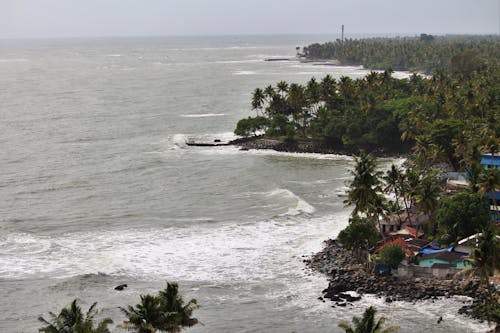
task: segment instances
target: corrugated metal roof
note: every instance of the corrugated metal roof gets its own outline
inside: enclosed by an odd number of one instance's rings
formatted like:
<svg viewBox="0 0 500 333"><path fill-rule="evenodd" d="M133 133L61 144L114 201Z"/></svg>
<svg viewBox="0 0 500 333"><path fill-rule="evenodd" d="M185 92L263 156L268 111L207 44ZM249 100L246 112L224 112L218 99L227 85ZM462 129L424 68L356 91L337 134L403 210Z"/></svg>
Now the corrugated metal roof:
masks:
<svg viewBox="0 0 500 333"><path fill-rule="evenodd" d="M490 154L484 154L482 155L481 164L486 165L492 165L500 167L500 156L498 155L494 155L494 156Z"/></svg>

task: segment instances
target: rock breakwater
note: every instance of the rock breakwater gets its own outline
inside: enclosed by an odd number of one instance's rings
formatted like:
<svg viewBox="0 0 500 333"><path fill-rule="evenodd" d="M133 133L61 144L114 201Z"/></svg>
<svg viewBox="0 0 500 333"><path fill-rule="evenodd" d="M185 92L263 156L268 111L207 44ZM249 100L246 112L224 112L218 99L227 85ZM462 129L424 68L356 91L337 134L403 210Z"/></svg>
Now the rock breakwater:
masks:
<svg viewBox="0 0 500 333"><path fill-rule="evenodd" d="M370 270L367 265L360 262L351 252L344 249L334 240L327 240L322 251L305 260L306 264L312 269L326 274L329 279L329 285L323 292L325 298L330 299L340 305L346 301L351 302L357 300L344 298L346 292L353 291L360 295L365 294L373 294L385 298L386 302L399 301L407 301L412 302L420 300L433 299L440 297L450 297L456 295L468 296L479 302L487 299L489 295L488 290L480 285L477 280L464 281L451 279L417 278L403 278L392 276L380 276Z"/></svg>

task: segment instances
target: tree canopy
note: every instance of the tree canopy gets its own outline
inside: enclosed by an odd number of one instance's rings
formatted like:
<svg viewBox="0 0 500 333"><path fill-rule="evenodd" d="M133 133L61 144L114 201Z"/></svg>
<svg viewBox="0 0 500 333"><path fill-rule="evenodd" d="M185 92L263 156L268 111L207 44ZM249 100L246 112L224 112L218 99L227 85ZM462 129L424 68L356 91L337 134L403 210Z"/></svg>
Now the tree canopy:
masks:
<svg viewBox="0 0 500 333"><path fill-rule="evenodd" d="M40 328L38 332L49 333L108 333L110 332L107 326L114 322L110 318L106 318L99 322L95 328L94 325L94 318L97 313L96 307L97 303L93 303L87 312L84 314L81 308L78 304L78 300L74 299L68 307L63 308L58 315L54 314L53 312L49 312L50 320L46 320L42 315L38 319L39 321L46 325L46 326Z"/></svg>
<svg viewBox="0 0 500 333"><path fill-rule="evenodd" d="M486 200L481 194L462 192L441 200L437 209L436 215L438 226L438 231L442 240L446 243L452 243L464 238L472 235L478 232L489 223L490 219L489 208Z"/></svg>
<svg viewBox="0 0 500 333"><path fill-rule="evenodd" d="M418 71L431 73L437 70L454 71L469 73L488 64L498 63L500 49L499 44L500 38L494 35L488 36L434 36L422 33L419 37L375 38L337 40L321 44L315 43L304 48L304 55L311 59L335 59L346 65L362 65L367 68L376 69L384 69L391 68L395 70Z"/></svg>
<svg viewBox="0 0 500 333"><path fill-rule="evenodd" d="M305 85L281 81L275 85L255 89L252 99L252 108L257 112L257 116L243 119L238 123L235 131L238 135L249 136L259 133L268 137L312 141L315 145L354 153L362 149L373 152L399 153L414 150L419 167L425 168L436 163L446 163L456 170L463 170L470 166L472 146L485 147L494 151L498 150L500 139L500 72L498 66L491 65L486 67L475 67L466 75L462 73L438 71L430 78L415 74L400 80L392 76L392 71L372 72L362 78L354 79L345 76L336 79L329 75L319 80L313 77Z"/></svg>
<svg viewBox="0 0 500 333"><path fill-rule="evenodd" d="M125 308L120 308L128 320L123 323L121 327L140 333L154 333L158 331L162 332L177 333L183 329L181 328L195 326L198 322L197 318L191 318L192 312L198 307L196 299L191 300L185 305L183 299L179 292L177 283L167 283L167 287L157 295L140 295L140 302L135 306L128 306Z"/></svg>
<svg viewBox="0 0 500 333"><path fill-rule="evenodd" d="M381 263L393 269L397 269L405 257L405 253L401 246L397 245L389 245L385 247L380 251L380 263Z"/></svg>
<svg viewBox="0 0 500 333"><path fill-rule="evenodd" d="M365 218L360 217L356 215L349 220L349 225L339 233L338 240L342 243L343 247L354 251L359 250L367 250L372 247L376 245L378 238L378 232L374 225Z"/></svg>
<svg viewBox="0 0 500 333"><path fill-rule="evenodd" d="M400 328L397 326L391 326L386 328L382 328L387 320L387 318L381 317L377 322L375 316L377 309L371 306L364 311L363 318L353 317L352 321L353 323L353 327L347 323L340 323L338 326L343 329L344 329L346 333L387 333L396 331Z"/></svg>

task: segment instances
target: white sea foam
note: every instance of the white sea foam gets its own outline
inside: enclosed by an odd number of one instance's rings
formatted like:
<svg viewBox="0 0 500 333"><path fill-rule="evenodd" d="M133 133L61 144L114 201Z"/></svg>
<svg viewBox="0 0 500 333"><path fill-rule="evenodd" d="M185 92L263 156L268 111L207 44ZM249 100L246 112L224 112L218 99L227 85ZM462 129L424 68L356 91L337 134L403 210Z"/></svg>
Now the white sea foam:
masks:
<svg viewBox="0 0 500 333"><path fill-rule="evenodd" d="M209 113L207 114L186 114L180 115L180 117L187 118L200 118L215 117L219 117L224 116L227 114L217 113Z"/></svg>
<svg viewBox="0 0 500 333"><path fill-rule="evenodd" d="M263 154L261 155L269 155L282 156L298 158L318 159L323 160L341 160L352 161L353 159L352 157L347 155L333 154L308 153L300 153L280 152L272 150L255 150L251 152L257 155Z"/></svg>
<svg viewBox="0 0 500 333"><path fill-rule="evenodd" d="M4 251L0 256L0 278L54 277L59 278L102 272L108 275L119 276L124 275L146 279L169 279L191 281L207 281L230 282L273 280L282 273L285 266L301 272L302 262L293 258L319 249L323 239L338 232L346 223L346 213L342 212L337 215L319 218L283 217L254 223L218 225L202 223L195 228L143 229L112 231L100 231L71 233L50 237L23 235L13 235L22 241L23 237L38 242L49 243L50 247L43 250L36 249L19 253ZM0 245L3 249L9 249L13 246L2 239ZM289 195L284 191L277 191L278 195ZM310 205L302 204L309 209Z"/></svg>
<svg viewBox="0 0 500 333"><path fill-rule="evenodd" d="M170 147L176 149L186 148L187 147L186 140L187 142L187 137L183 134L175 134L174 136L173 134L172 141L173 145Z"/></svg>
<svg viewBox="0 0 500 333"><path fill-rule="evenodd" d="M293 216L301 214L301 213L312 214L315 212L315 208L308 203L304 200L289 190L285 189L277 188L266 194L269 197L278 197L283 198L288 201L292 201L289 210L285 213L280 216L286 216L288 215Z"/></svg>
<svg viewBox="0 0 500 333"><path fill-rule="evenodd" d="M196 148L196 152L200 154L209 155L244 155L267 156L273 156L286 158L309 159L321 160L342 161L347 161L349 162L353 160L353 157L347 155L331 154L309 153L301 153L281 152L273 150L267 149L257 149L243 150L236 146L222 146L220 147L210 147Z"/></svg>
<svg viewBox="0 0 500 333"><path fill-rule="evenodd" d="M22 62L27 62L30 60L23 58L0 58L0 63L5 63Z"/></svg>
<svg viewBox="0 0 500 333"><path fill-rule="evenodd" d="M120 54L108 54L104 56L108 57L122 57L122 55Z"/></svg>
<svg viewBox="0 0 500 333"><path fill-rule="evenodd" d="M255 75L258 73L254 71L245 70L247 71L237 71L233 72L233 75Z"/></svg>
<svg viewBox="0 0 500 333"><path fill-rule="evenodd" d="M222 64L238 64L255 63L263 61L260 59L250 59L248 60L230 60L220 61L216 61L213 63Z"/></svg>

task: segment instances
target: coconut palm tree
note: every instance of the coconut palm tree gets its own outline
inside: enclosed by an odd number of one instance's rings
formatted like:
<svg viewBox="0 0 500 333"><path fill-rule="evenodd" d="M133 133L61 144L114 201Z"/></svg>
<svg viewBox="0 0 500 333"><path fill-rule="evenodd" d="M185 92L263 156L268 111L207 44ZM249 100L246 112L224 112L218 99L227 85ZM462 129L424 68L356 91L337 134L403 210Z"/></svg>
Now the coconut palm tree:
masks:
<svg viewBox="0 0 500 333"><path fill-rule="evenodd" d="M290 85L287 98L287 101L291 109L292 115L298 126L298 122L301 118L302 122L302 136L305 137L306 135L306 130L307 120L309 115L306 107L307 103L305 92L305 88L301 85L294 83Z"/></svg>
<svg viewBox="0 0 500 333"><path fill-rule="evenodd" d="M490 192L495 209L497 208L496 193L497 189L500 188L500 170L497 168L491 168L482 173L479 177L479 184L478 182L479 192L483 195L488 195Z"/></svg>
<svg viewBox="0 0 500 333"><path fill-rule="evenodd" d="M192 299L185 305L183 299L179 292L179 288L177 283L167 283L167 287L159 293L160 303L162 310L169 314L167 317L169 322L167 325L167 332L174 333L180 332L183 327L192 327L200 322L195 318L191 318L193 311L198 307L196 299Z"/></svg>
<svg viewBox="0 0 500 333"><path fill-rule="evenodd" d="M285 81L281 81L277 83L277 88L280 93L283 98L285 93L286 94L288 91L288 83Z"/></svg>
<svg viewBox="0 0 500 333"><path fill-rule="evenodd" d="M338 326L343 329L344 329L346 333L386 333L393 332L399 330L399 326L391 326L387 328L383 328L384 323L388 320L384 317L382 317L376 322L375 315L377 311L373 306L366 309L361 319L357 317L353 317L352 321L354 327L353 327L347 323L340 323Z"/></svg>
<svg viewBox="0 0 500 333"><path fill-rule="evenodd" d="M395 197L394 207L396 212L398 216L399 225L401 226L402 222L400 211L400 203L399 203L401 196L403 188L402 187L402 181L404 174L401 169L396 166L397 165L392 164L391 169L387 171L385 176L383 178L386 185L384 189L384 193L394 193Z"/></svg>
<svg viewBox="0 0 500 333"><path fill-rule="evenodd" d="M478 241L477 246L473 251L472 256L472 263L475 273L480 277L480 281L488 286L489 280L489 276L492 276L498 267L498 261L500 258L500 242L497 237L495 231L492 226L488 226L483 229L477 240Z"/></svg>
<svg viewBox="0 0 500 333"><path fill-rule="evenodd" d="M484 171L484 168L477 162L472 162L468 167L466 171L466 173L470 189L476 194L479 190L479 184L481 180L481 176Z"/></svg>
<svg viewBox="0 0 500 333"><path fill-rule="evenodd" d="M368 215L373 212L373 208L379 200L379 193L382 191L380 178L383 173L377 170L377 164L375 158L371 155L362 150L359 155L355 157L355 165L354 170L349 170L354 179L348 183L349 189L347 192L348 196L344 202L345 206L354 205L353 216L359 213L364 213ZM373 222L373 215L370 216Z"/></svg>
<svg viewBox="0 0 500 333"><path fill-rule="evenodd" d="M69 307L64 308L60 311L59 315L55 315L52 311L48 313L52 320L46 320L42 315L38 319L39 321L47 325L39 329L39 332L48 333L108 333L110 332L107 326L113 322L110 318L104 318L94 329L94 318L97 313L96 307L97 303L93 303L85 315L82 312L82 310L78 303L77 299L72 301Z"/></svg>
<svg viewBox="0 0 500 333"><path fill-rule="evenodd" d="M261 88L256 88L253 93L252 96L252 109L256 110L258 114L258 110L262 109L265 101L265 97L264 93Z"/></svg>
<svg viewBox="0 0 500 333"><path fill-rule="evenodd" d="M429 217L430 222L433 227L434 233L436 232L436 225L434 217L435 212L439 204L438 199L441 193L441 188L438 186L437 181L433 176L426 176L416 188L416 195L415 197L416 203L420 210L426 213Z"/></svg>
<svg viewBox="0 0 500 333"><path fill-rule="evenodd" d="M172 333L177 333L181 331L183 327L190 327L196 325L199 321L195 318L191 318L192 312L198 307L196 299L190 300L186 305L178 291L178 283L167 283L167 287L156 296L150 295L140 295L141 302L134 307L120 308L126 316L128 320L123 323L120 327L139 333L154 333L158 331Z"/></svg>
<svg viewBox="0 0 500 333"><path fill-rule="evenodd" d="M161 307L161 303L158 297L151 295L140 295L140 302L134 307L129 305L127 308L119 308L124 313L128 320L123 323L120 327L139 333L154 333L159 329L164 328L165 314Z"/></svg>

